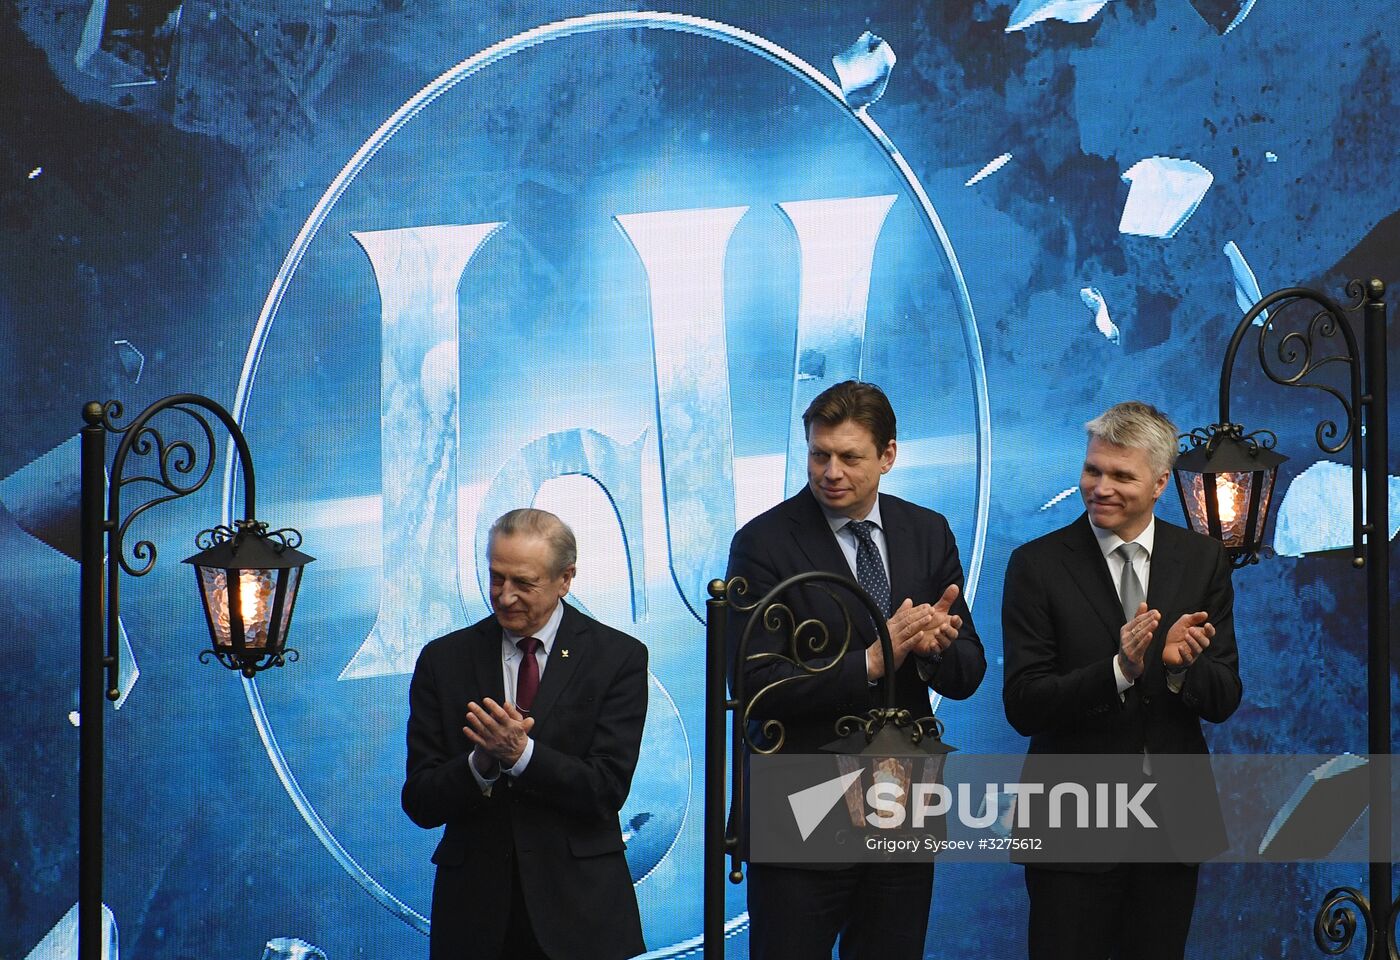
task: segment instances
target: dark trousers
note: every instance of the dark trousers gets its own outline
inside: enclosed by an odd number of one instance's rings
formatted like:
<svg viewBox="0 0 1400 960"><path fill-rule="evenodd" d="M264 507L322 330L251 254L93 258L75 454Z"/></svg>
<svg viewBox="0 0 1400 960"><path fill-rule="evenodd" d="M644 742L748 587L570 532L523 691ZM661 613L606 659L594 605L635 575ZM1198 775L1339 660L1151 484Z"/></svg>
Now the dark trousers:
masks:
<svg viewBox="0 0 1400 960"><path fill-rule="evenodd" d="M1120 864L1105 872L1079 872L1026 866L1025 880L1030 902L1028 957L1036 960L1183 960L1196 895L1198 866L1161 863Z"/></svg>
<svg viewBox="0 0 1400 960"><path fill-rule="evenodd" d="M813 870L752 863L748 869L749 944L751 960L828 960L839 936L839 960L919 960L923 958L933 885L934 864L859 864L836 870Z"/></svg>
<svg viewBox="0 0 1400 960"><path fill-rule="evenodd" d="M506 933L500 956L504 960L550 960L537 942L529 915L529 909L521 887L516 858L512 857L511 877L512 889ZM547 903L536 908L548 909Z"/></svg>

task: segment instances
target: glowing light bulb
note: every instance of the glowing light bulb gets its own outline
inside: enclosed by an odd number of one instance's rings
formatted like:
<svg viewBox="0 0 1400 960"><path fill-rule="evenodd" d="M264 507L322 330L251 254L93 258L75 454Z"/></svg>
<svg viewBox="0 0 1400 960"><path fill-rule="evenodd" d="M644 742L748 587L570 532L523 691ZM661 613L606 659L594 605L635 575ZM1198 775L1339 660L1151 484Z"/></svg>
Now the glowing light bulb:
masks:
<svg viewBox="0 0 1400 960"><path fill-rule="evenodd" d="M254 574L240 577L240 610L245 624L259 619L260 581Z"/></svg>
<svg viewBox="0 0 1400 960"><path fill-rule="evenodd" d="M1231 525L1235 522L1238 514L1238 506L1243 497L1243 490L1238 484L1221 476L1217 481L1216 490L1218 514L1222 526Z"/></svg>

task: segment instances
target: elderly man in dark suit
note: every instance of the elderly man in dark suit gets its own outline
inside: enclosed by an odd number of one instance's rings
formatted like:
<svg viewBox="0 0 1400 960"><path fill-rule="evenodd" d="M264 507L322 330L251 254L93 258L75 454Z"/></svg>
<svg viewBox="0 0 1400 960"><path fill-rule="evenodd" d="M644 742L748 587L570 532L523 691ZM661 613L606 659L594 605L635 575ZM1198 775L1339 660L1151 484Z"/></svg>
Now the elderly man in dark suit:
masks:
<svg viewBox="0 0 1400 960"><path fill-rule="evenodd" d="M575 572L576 545L572 532L555 515L526 508L503 515L492 527L488 546L493 617L428 643L420 654L411 683L407 767L401 805L412 820L423 828L447 827L432 859L437 866L432 902L430 955L433 960L493 959L620 960L645 950L618 818L637 762L647 703L647 650L640 642L587 617L563 602Z"/></svg>
<svg viewBox="0 0 1400 960"><path fill-rule="evenodd" d="M929 689L958 700L971 696L984 676L985 658L962 592L963 573L952 533L943 515L878 491L881 477L894 466L897 451L895 414L883 392L872 384L846 380L817 395L802 416L808 442L808 484L802 491L751 521L735 534L727 576L744 578L752 602L787 578L806 571L827 571L855 579L885 612L893 644L894 663L885 664L871 619L856 622L854 641L836 663L828 650L805 651L810 664L825 664L821 673L806 673L787 659L767 658L743 663L745 697L783 678L796 678L759 698L755 716L784 724L784 752L814 752L835 739L834 725L843 714L864 714L879 703L879 681L893 670L898 705L916 718L931 716ZM757 960L828 958L839 935L841 960L922 958L933 886L933 864L847 864L815 869L751 862L748 873L751 957ZM799 590L786 599L799 617L816 617L837 626L835 605L824 606L819 592ZM736 617L730 624L730 646L737 644L744 620ZM777 638L756 629L758 642L776 644Z"/></svg>
<svg viewBox="0 0 1400 960"><path fill-rule="evenodd" d="M1207 755L1200 721L1223 722L1238 708L1242 693L1234 634L1231 568L1221 544L1154 517L1154 504L1167 485L1177 450L1177 430L1168 418L1146 403L1120 403L1087 424L1088 444L1079 486L1087 512L1073 523L1018 548L1010 558L1004 585L1005 711L1012 726L1030 738L1030 759L1049 754L1145 755L1142 767L1150 771L1152 755ZM1183 958L1195 897L1198 868L1193 862L1126 862L1114 864L1027 865L1025 877L1030 903L1028 947L1032 959ZM1167 811L1199 834L1220 831L1220 813L1212 790L1191 808Z"/></svg>

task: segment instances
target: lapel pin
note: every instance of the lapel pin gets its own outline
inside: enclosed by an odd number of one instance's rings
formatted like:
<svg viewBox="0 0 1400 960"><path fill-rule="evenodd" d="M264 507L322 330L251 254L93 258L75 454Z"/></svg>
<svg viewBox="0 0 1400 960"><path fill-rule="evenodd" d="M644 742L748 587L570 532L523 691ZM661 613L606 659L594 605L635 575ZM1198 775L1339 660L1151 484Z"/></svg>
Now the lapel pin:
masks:
<svg viewBox="0 0 1400 960"><path fill-rule="evenodd" d="M561 658L569 658L569 650L566 648L561 648Z"/></svg>

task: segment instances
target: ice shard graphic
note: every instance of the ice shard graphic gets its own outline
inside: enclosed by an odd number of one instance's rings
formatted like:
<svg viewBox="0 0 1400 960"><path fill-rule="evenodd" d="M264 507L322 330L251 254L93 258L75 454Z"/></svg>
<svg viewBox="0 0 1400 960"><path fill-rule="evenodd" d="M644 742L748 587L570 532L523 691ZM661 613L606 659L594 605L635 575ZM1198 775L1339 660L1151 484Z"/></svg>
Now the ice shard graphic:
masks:
<svg viewBox="0 0 1400 960"><path fill-rule="evenodd" d="M463 598L456 575L458 554L458 452L459 402L458 289L464 270L477 251L504 224L432 226L353 233L371 261L381 297L381 442L382 568L379 613L367 639L341 673L341 680L409 673L424 642L474 618Z"/></svg>
<svg viewBox="0 0 1400 960"><path fill-rule="evenodd" d="M1006 152L990 161L975 174L965 182L964 187L970 187L981 181L996 172L1009 163L1013 156L1011 152Z"/></svg>
<svg viewBox="0 0 1400 960"><path fill-rule="evenodd" d="M267 941L262 956L262 960L327 960L327 956L322 949L299 938L291 937L277 937Z"/></svg>
<svg viewBox="0 0 1400 960"><path fill-rule="evenodd" d="M1041 506L1039 507L1037 512L1042 512L1052 508L1078 491L1079 487L1070 487L1058 493Z"/></svg>
<svg viewBox="0 0 1400 960"><path fill-rule="evenodd" d="M1247 313L1262 297L1261 289L1252 270L1236 243L1232 240L1225 244L1223 251L1231 266L1234 283L1236 301L1242 313ZM1268 317L1268 311L1264 310L1254 319L1254 324L1261 327Z"/></svg>
<svg viewBox="0 0 1400 960"><path fill-rule="evenodd" d="M730 235L748 208L743 206L618 215L614 218L640 258L648 278L664 501L672 576L692 615L703 622L707 582L726 566L729 541L734 531L733 442L724 305L723 268Z"/></svg>
<svg viewBox="0 0 1400 960"><path fill-rule="evenodd" d="M77 957L78 921L77 913L78 907L74 904L35 947L26 955L26 960L73 960ZM119 960L118 928L111 910L103 903L102 908L102 960Z"/></svg>
<svg viewBox="0 0 1400 960"><path fill-rule="evenodd" d="M1351 754L1342 754L1325 762L1309 772L1275 814L1258 846L1258 853L1274 861L1293 862L1326 858L1366 810L1370 769L1367 759ZM1385 776L1384 769L1376 775Z"/></svg>
<svg viewBox="0 0 1400 960"><path fill-rule="evenodd" d="M1101 292L1095 287L1085 287L1080 290L1081 299L1094 316L1095 329L1112 343L1116 345L1120 343L1120 330L1111 319L1105 299Z"/></svg>
<svg viewBox="0 0 1400 960"><path fill-rule="evenodd" d="M79 465L80 457L80 439L75 435L0 481L0 505L12 516L19 527L39 541L76 562L80 555L79 505L80 501ZM117 710L124 705L140 674L124 624L118 619L119 660L119 695L114 705Z"/></svg>
<svg viewBox="0 0 1400 960"><path fill-rule="evenodd" d="M1297 476L1289 486L1279 507L1274 535L1274 551L1280 555L1297 557L1329 550L1351 548L1353 541L1352 466L1328 461L1318 461ZM1400 529L1400 477L1388 476L1389 515L1391 524L1388 536L1392 540Z"/></svg>
<svg viewBox="0 0 1400 960"><path fill-rule="evenodd" d="M128 339L114 340L113 344L117 351L119 361L124 371L134 384L139 383L144 370L145 358L144 354L133 345Z"/></svg>
<svg viewBox="0 0 1400 960"><path fill-rule="evenodd" d="M1084 23L1096 16L1109 0L1020 0L1010 16L1005 32L1015 32L1049 19L1055 19L1070 23Z"/></svg>
<svg viewBox="0 0 1400 960"><path fill-rule="evenodd" d="M1163 156L1152 156L1139 161L1127 170L1122 178L1131 185L1119 226L1121 233L1167 239L1172 238L1196 210L1213 181L1211 172L1193 161Z"/></svg>
<svg viewBox="0 0 1400 960"><path fill-rule="evenodd" d="M76 562L80 555L80 534L78 508L80 500L80 438L75 435L0 481L0 502L24 532Z"/></svg>
<svg viewBox="0 0 1400 960"><path fill-rule="evenodd" d="M869 31L864 31L853 45L832 58L832 62L838 76L844 99L852 109L863 110L879 100L885 91L896 57L888 43Z"/></svg>
<svg viewBox="0 0 1400 960"><path fill-rule="evenodd" d="M795 493L806 481L807 444L800 417L814 397L835 383L860 376L872 266L877 240L896 195L788 202L778 205L798 239L801 271L795 368L786 472L787 494Z"/></svg>
<svg viewBox="0 0 1400 960"><path fill-rule="evenodd" d="M1204 21L1223 36L1239 26L1251 12L1256 0L1191 0L1191 4Z"/></svg>

